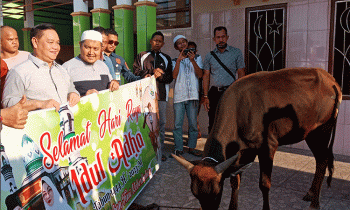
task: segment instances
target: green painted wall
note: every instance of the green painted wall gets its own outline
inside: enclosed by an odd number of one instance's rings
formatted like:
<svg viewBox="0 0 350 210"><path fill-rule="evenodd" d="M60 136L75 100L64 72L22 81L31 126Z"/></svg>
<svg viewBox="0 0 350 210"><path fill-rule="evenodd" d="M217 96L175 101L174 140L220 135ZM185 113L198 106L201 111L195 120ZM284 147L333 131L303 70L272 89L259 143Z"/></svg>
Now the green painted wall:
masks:
<svg viewBox="0 0 350 210"><path fill-rule="evenodd" d="M116 48L116 54L120 55L121 56L125 59L127 63L129 68L133 68L132 67L134 60L134 47L133 26L133 12L132 10L122 9L116 9L118 10L114 10L114 18L115 30L117 31L119 44Z"/></svg>
<svg viewBox="0 0 350 210"><path fill-rule="evenodd" d="M148 50L150 49L150 45L149 40L150 40L153 33L156 32L156 7L148 6L137 6L136 8L137 24L137 53Z"/></svg>
<svg viewBox="0 0 350 210"><path fill-rule="evenodd" d="M94 12L96 13L92 13L92 28L94 28L100 26L104 28L108 28L112 27L110 25L110 14L99 12Z"/></svg>
<svg viewBox="0 0 350 210"><path fill-rule="evenodd" d="M89 30L90 28L90 17L84 16L74 16L73 19L73 32L69 35L72 36L73 34L73 41L72 46L73 44L74 43L79 43L80 39L81 39L81 35L85 30ZM76 56L80 54L80 49L79 44L76 44L74 47L74 56Z"/></svg>

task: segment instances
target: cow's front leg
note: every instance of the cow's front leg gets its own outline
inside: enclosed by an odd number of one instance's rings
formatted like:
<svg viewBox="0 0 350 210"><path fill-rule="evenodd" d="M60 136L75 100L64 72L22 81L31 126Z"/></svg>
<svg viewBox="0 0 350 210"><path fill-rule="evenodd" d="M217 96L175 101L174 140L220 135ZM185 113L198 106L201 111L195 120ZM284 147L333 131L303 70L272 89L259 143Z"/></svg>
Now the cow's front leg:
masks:
<svg viewBox="0 0 350 210"><path fill-rule="evenodd" d="M239 188L241 180L241 174L237 174L236 176L232 176L230 177L230 181L232 189L231 202L230 200L229 210L234 210L238 209L238 198Z"/></svg>

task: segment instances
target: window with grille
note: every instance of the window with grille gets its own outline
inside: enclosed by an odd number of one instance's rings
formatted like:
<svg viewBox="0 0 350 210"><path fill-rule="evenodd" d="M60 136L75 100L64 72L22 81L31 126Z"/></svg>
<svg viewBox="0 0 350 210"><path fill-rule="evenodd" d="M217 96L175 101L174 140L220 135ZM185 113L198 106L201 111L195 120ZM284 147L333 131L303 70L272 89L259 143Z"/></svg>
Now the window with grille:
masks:
<svg viewBox="0 0 350 210"><path fill-rule="evenodd" d="M330 40L329 67L329 71L334 77L340 86L341 86L343 95L344 95L343 99L350 99L350 15L350 1L338 0L332 0L331 17Z"/></svg>
<svg viewBox="0 0 350 210"><path fill-rule="evenodd" d="M158 4L157 9L157 30L163 29L182 28L191 27L191 1L189 0L155 0L155 4L156 2Z"/></svg>

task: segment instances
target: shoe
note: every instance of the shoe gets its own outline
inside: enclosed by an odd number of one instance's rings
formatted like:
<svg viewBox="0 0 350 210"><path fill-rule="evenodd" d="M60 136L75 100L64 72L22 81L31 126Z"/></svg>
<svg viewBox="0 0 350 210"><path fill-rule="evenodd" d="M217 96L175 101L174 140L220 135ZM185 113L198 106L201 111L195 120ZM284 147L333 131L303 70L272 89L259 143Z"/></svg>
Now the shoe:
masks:
<svg viewBox="0 0 350 210"><path fill-rule="evenodd" d="M192 149L190 148L188 153L193 155L197 157L201 157L202 155L202 154L194 149Z"/></svg>

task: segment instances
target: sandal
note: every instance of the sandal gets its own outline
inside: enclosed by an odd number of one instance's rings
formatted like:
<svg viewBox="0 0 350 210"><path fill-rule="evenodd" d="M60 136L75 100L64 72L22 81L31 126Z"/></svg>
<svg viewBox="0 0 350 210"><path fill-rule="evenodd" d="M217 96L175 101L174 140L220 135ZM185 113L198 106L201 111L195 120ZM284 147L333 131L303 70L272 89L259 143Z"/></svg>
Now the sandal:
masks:
<svg viewBox="0 0 350 210"><path fill-rule="evenodd" d="M167 160L167 158L164 154L163 156L162 154L161 161L163 161L163 162Z"/></svg>
<svg viewBox="0 0 350 210"><path fill-rule="evenodd" d="M190 149L188 153L193 155L197 157L201 157L202 155L202 154L194 149Z"/></svg>

